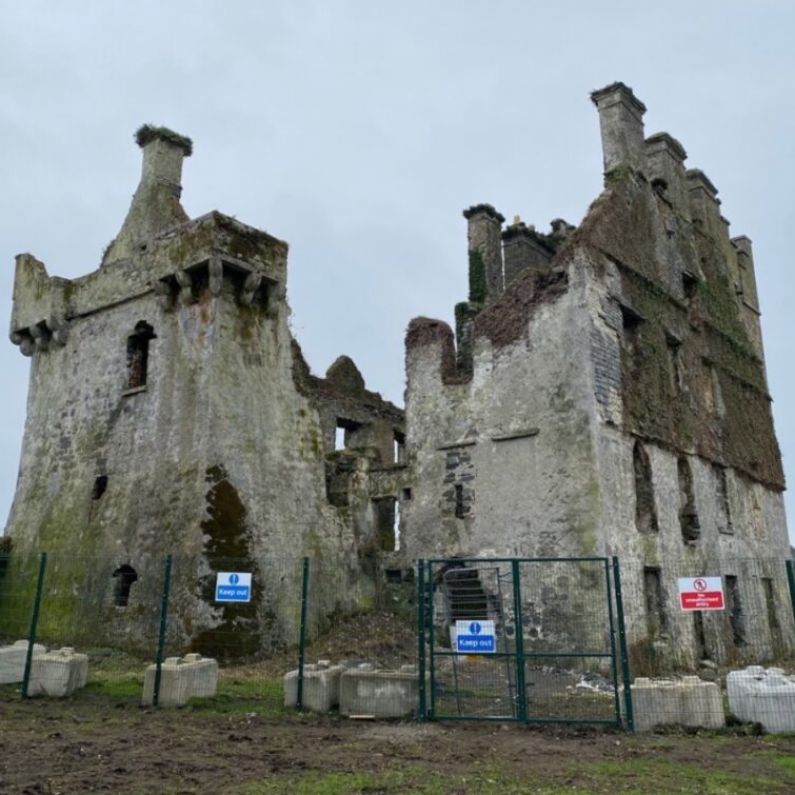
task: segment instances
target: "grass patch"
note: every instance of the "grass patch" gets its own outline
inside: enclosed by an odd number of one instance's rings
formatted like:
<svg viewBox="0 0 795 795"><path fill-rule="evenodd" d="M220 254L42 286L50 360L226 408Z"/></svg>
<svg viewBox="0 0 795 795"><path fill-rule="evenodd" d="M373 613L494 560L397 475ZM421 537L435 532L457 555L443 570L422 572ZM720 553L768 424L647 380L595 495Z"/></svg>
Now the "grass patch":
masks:
<svg viewBox="0 0 795 795"><path fill-rule="evenodd" d="M444 774L425 769L413 767L373 772L349 772L309 773L300 776L273 778L261 782L248 784L236 791L237 795L340 795L363 795L367 793L386 795L410 792L419 795L439 795L468 792L484 795L520 795L524 793L536 795L560 795L571 792L569 787L543 786L526 778L520 780L499 770L490 769L472 774ZM577 789L579 795L589 795L589 790Z"/></svg>
<svg viewBox="0 0 795 795"><path fill-rule="evenodd" d="M579 769L575 775L577 779L597 793L611 793L615 792L644 794L691 793L695 795L759 795L763 793L778 794L791 791L791 785L786 785L771 770L771 776L744 775L718 770L713 770L661 759L640 759L636 760L608 761L587 765Z"/></svg>

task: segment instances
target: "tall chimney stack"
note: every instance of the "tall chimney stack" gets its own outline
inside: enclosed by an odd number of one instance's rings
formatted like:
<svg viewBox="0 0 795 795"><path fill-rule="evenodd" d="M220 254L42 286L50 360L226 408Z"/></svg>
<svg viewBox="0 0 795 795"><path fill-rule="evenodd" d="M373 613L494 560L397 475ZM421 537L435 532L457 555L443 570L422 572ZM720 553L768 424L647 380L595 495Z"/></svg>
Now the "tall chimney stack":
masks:
<svg viewBox="0 0 795 795"><path fill-rule="evenodd" d="M636 98L631 88L619 81L591 93L591 98L598 109L602 142L604 170L605 174L622 165L636 171L644 171L644 130L642 117L646 110L645 105Z"/></svg>
<svg viewBox="0 0 795 795"><path fill-rule="evenodd" d="M192 143L190 139L166 128L144 125L136 133L135 140L144 152L141 178L121 230L103 257L103 265L131 257L142 250L148 240L159 232L189 220L180 203L182 163L184 158L192 154Z"/></svg>

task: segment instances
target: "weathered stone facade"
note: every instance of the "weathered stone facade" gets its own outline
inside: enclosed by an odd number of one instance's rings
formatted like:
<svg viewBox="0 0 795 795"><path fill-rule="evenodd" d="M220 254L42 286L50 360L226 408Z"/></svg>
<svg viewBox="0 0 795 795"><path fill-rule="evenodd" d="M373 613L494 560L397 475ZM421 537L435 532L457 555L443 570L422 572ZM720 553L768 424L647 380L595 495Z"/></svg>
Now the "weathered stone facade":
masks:
<svg viewBox="0 0 795 795"><path fill-rule="evenodd" d="M604 150L605 188L577 228L557 218L545 234L482 203L467 209L469 296L455 307L455 334L444 322L417 317L406 336L407 415L367 389L353 361L341 356L321 379L311 374L287 325L287 244L218 213L189 220L179 202L182 161L191 141L163 128L142 128L143 174L127 218L96 271L75 281L48 276L44 265L28 254L18 257L10 338L32 362L28 412L17 492L8 525L16 556L46 551L110 557L126 577L170 551L179 556L176 602L182 640L209 652L218 636L246 638L238 652L253 653L293 638L299 601L297 570L280 570L278 562L310 554L334 577L316 582L315 602L328 612L369 603L385 568L394 576L420 558L620 556L626 601L643 609L629 612L631 641L689 665L701 656L730 657L725 616L706 616L700 624L677 610L673 575L723 574L736 608L768 619L744 634L747 648L765 657L794 647L783 562L789 551L782 497L784 483L767 390L751 244L747 237L730 238L714 185L700 170L685 171L683 146L665 132L644 139L642 102L618 82L595 93ZM234 562L253 570L258 589L249 612L228 615L211 599L215 572ZM540 639L552 623L555 599L574 588L568 576L542 586L528 623ZM86 573L83 560L65 558L50 576L64 587ZM159 599L157 589L132 587L129 605ZM576 599L587 604L592 585L579 583ZM128 612L129 634L135 636L135 611Z"/></svg>
<svg viewBox="0 0 795 795"><path fill-rule="evenodd" d="M742 640L754 654L770 656L794 644L783 560L790 554L782 497L784 481L767 391L751 245L747 237L730 238L714 186L701 171L684 169L685 149L665 132L643 139L644 105L620 82L591 95L600 115L606 186L577 229L556 218L548 235L516 221L503 229L504 217L487 204L465 210L469 231L469 301L456 306L456 334L443 322L420 317L411 322L406 339L408 451L414 498L404 509L404 551L410 557L620 555L627 603L645 607L630 614L632 642L653 641L663 653L690 664L701 655L728 657L722 616L705 616L706 632L678 609L674 575L724 574L747 615L763 618ZM643 615L650 604L661 616Z"/></svg>
<svg viewBox="0 0 795 795"><path fill-rule="evenodd" d="M149 582L132 585L124 612L130 638L136 638L138 606L157 606L159 586L152 578L166 552L176 555L174 599L182 638L197 649L218 652L217 645L231 645L232 620L243 652L254 652L293 639L301 597L298 567L287 564L306 554L333 564L334 583L316 582L330 611L369 600L373 579L361 575L374 540L376 504L370 498L370 471L383 491L383 469L393 469L393 439L403 439L403 412L367 389L353 362L342 357L323 379L311 376L288 327L286 243L216 212L190 221L179 203L182 161L192 148L189 140L163 129L143 128L137 139L143 150L143 175L122 230L109 247L98 270L74 281L48 276L45 266L26 253L17 258L11 338L32 361L28 408L18 485L7 527L16 559L44 550L55 556L47 577L49 591L93 593L92 577L108 577L107 568L88 565L86 556L114 560L114 571L149 572ZM255 594L250 608L231 610L212 603L216 570L252 570ZM91 622L120 624L119 607L111 602L94 609ZM335 427L349 427L348 450L334 454ZM348 460L348 470L341 475L335 457ZM77 619L47 611L58 620Z"/></svg>

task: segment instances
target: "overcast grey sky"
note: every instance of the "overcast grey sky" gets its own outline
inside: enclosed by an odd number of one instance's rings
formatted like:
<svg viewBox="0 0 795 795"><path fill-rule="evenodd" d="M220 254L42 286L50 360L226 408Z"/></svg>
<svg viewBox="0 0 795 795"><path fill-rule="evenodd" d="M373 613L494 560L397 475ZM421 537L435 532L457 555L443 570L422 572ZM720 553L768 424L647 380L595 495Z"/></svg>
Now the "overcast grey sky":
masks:
<svg viewBox="0 0 795 795"><path fill-rule="evenodd" d="M164 0L52 2L0 0L0 260L0 326L9 327L14 255L28 250L46 263L49 273L74 278L97 268L103 248L119 229L139 177L140 154L131 137L141 122L167 125L194 138L194 155L185 163L183 205L192 217L217 208L290 243L288 298L293 309L292 326L314 371L321 374L340 352L353 356L370 386L402 405L404 329L419 313L451 320L453 303L466 297L466 236L462 208L490 201L505 215L544 227L557 215L577 224L602 186L598 120L587 94L613 80L624 80L647 105L646 132L669 131L689 152L688 166L702 168L718 187L733 235L748 234L754 242L770 386L788 481L795 481L795 369L791 352L795 277L791 254L795 215L792 197L795 156L795 3L784 0L657 2L360 1L213 2ZM0 421L0 528L7 517L16 478L30 363L8 342L0 343L4 406ZM795 523L795 500L788 494L790 527Z"/></svg>

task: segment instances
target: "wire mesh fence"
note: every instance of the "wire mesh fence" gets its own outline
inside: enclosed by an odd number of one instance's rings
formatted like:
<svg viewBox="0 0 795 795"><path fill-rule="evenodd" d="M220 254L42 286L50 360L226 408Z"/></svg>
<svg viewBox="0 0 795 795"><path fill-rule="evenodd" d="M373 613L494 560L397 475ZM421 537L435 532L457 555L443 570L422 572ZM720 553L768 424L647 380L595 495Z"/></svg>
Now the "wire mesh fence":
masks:
<svg viewBox="0 0 795 795"><path fill-rule="evenodd" d="M277 714L284 712L283 673L289 667L294 667L300 627L301 559L272 561L252 573L252 561L162 556L134 558L120 564L119 559L48 554L28 557L11 555L0 560L0 697L69 696L79 699L103 698L132 704L177 706L225 712L247 710ZM221 587L224 576L247 576L251 578L247 592L225 597Z"/></svg>
<svg viewBox="0 0 795 795"><path fill-rule="evenodd" d="M436 718L480 718L534 722L618 724L617 643L610 563L604 558L540 560L517 559L429 561L427 569L428 614L429 714Z"/></svg>
<svg viewBox="0 0 795 795"><path fill-rule="evenodd" d="M678 560L662 568L599 558L559 559L440 560L419 563L416 569L362 571L332 559L285 558L256 561L246 558L146 556L130 559L11 553L0 557L0 699L39 696L60 696L221 712L252 712L274 716L294 715L296 708L358 717L505 720L623 725L647 728L668 723L717 728L735 720L760 724L769 731L795 730L795 574L791 561L765 559Z"/></svg>
<svg viewBox="0 0 795 795"><path fill-rule="evenodd" d="M795 730L795 589L791 590L792 562L783 559L693 557L667 561L661 567L629 563L622 566L630 667L634 678L633 695L635 724L641 728L667 724L715 727L738 721L759 723L774 730Z"/></svg>

